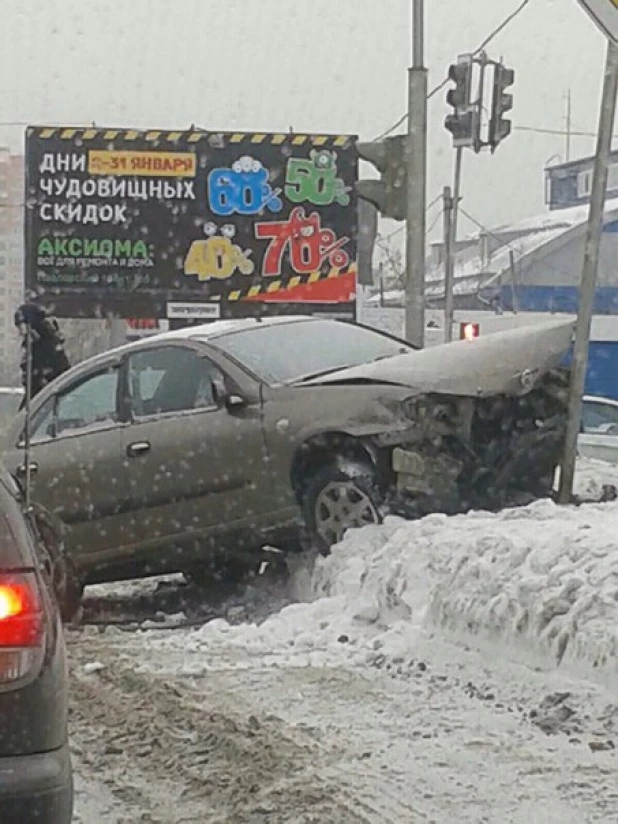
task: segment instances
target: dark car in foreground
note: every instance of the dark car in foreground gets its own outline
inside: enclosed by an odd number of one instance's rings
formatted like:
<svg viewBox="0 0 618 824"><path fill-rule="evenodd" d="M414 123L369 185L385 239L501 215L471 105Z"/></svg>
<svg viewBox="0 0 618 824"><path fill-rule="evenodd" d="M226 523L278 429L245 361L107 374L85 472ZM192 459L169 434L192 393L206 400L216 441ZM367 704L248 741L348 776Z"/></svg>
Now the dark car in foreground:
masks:
<svg viewBox="0 0 618 824"><path fill-rule="evenodd" d="M453 512L492 507L549 494L564 435L567 375L559 366L572 341L572 323L550 323L417 351L402 341L355 324L320 318L289 317L272 319L223 321L163 334L118 348L75 366L33 399L31 468L34 497L63 521L75 593L86 583L180 570L196 577L242 551L252 556L265 542L277 546L302 523L314 540L326 549L339 540L347 528L380 521L386 511L415 517L431 512ZM5 458L11 471L20 474L24 464L24 413L8 429Z"/></svg>
<svg viewBox="0 0 618 824"><path fill-rule="evenodd" d="M0 823L5 824L69 824L72 817L73 796L71 767L67 731L67 697L68 681L62 627L57 604L53 596L53 556L43 542L40 507L37 518L24 513L20 492L11 476L3 468L0 472Z"/></svg>

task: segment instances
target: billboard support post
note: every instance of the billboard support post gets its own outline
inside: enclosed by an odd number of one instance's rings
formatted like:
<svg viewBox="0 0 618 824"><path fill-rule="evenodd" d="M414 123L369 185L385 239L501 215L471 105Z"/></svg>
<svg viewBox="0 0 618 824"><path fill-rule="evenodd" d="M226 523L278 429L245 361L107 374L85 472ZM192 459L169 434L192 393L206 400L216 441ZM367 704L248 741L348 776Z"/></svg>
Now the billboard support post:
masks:
<svg viewBox="0 0 618 824"><path fill-rule="evenodd" d="M609 163L618 89L618 44L608 39L607 53L590 202L589 217L584 252L584 261L579 296L577 324L573 355L567 426L560 476L558 499L562 504L571 502L575 467L578 435L580 430L582 396L584 392L588 357L588 351L603 225L603 218Z"/></svg>

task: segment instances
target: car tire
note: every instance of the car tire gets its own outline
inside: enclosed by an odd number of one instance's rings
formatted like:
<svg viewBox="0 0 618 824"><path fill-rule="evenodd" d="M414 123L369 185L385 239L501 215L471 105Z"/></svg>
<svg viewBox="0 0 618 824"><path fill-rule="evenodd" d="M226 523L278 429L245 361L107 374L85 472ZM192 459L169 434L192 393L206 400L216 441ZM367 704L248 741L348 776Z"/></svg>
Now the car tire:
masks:
<svg viewBox="0 0 618 824"><path fill-rule="evenodd" d="M66 624L71 622L79 612L84 592L84 587L75 570L72 561L65 555L62 560L62 564L54 587L62 621Z"/></svg>
<svg viewBox="0 0 618 824"><path fill-rule="evenodd" d="M332 546L340 541L347 529L382 523L383 517L383 498L374 472L368 465L360 464L344 469L334 465L330 465L318 471L308 482L302 500L302 507L305 523L312 543L324 554L328 554Z"/></svg>
<svg viewBox="0 0 618 824"><path fill-rule="evenodd" d="M37 529L48 559L47 567L53 593L56 599L63 623L69 623L75 616L80 608L84 587L77 574L73 563L65 549L63 538L57 525L47 511L35 505L33 513Z"/></svg>

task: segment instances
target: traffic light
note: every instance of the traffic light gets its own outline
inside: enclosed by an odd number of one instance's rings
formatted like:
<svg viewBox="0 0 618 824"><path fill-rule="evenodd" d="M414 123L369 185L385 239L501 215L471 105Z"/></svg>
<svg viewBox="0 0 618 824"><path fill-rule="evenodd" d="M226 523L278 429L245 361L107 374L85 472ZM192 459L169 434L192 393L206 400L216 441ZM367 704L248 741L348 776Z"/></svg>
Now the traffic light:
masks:
<svg viewBox="0 0 618 824"><path fill-rule="evenodd" d="M515 73L513 69L508 68L501 64L497 64L495 68L490 120L489 125L488 143L493 153L499 144L511 134L512 124L510 120L504 118L505 114L513 108L513 95L504 91L513 85L515 78Z"/></svg>
<svg viewBox="0 0 618 824"><path fill-rule="evenodd" d="M446 101L455 110L445 118L444 127L452 134L454 147L472 147L478 144L480 122L478 114L478 107L471 102L473 60L472 56L468 55L460 58L457 63L449 66L448 77L455 85L447 92Z"/></svg>
<svg viewBox="0 0 618 824"><path fill-rule="evenodd" d="M462 322L460 325L460 340L466 340L471 341L479 337L480 331L480 327L479 323L466 322Z"/></svg>
<svg viewBox="0 0 618 824"><path fill-rule="evenodd" d="M384 217L399 221L405 220L407 211L407 136L403 135L369 143L357 143L358 154L361 159L371 163L381 174L381 180L360 180L356 185L357 192L360 198L373 204Z"/></svg>

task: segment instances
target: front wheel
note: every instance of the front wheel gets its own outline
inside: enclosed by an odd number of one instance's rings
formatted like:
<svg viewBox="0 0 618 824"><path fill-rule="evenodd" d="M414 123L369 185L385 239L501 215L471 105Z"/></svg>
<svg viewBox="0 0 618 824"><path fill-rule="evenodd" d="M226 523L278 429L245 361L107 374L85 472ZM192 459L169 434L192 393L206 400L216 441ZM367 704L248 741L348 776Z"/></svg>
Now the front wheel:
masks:
<svg viewBox="0 0 618 824"><path fill-rule="evenodd" d="M73 620L80 608L84 589L70 557L66 551L60 523L43 508L34 504L33 509L34 521L45 557L45 566L48 574L52 592L57 602L63 623L68 623Z"/></svg>
<svg viewBox="0 0 618 824"><path fill-rule="evenodd" d="M328 552L333 545L341 541L347 529L382 523L381 507L382 499L375 475L369 467L363 466L342 469L336 466L327 466L310 479L304 494L302 503L305 522L309 532L321 551Z"/></svg>

